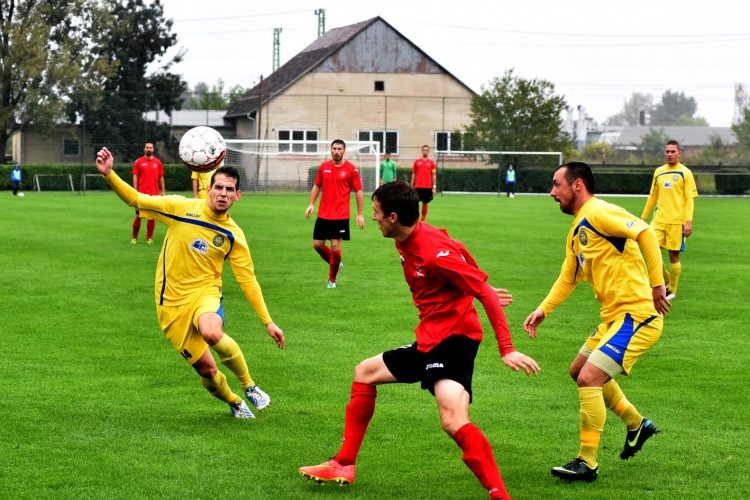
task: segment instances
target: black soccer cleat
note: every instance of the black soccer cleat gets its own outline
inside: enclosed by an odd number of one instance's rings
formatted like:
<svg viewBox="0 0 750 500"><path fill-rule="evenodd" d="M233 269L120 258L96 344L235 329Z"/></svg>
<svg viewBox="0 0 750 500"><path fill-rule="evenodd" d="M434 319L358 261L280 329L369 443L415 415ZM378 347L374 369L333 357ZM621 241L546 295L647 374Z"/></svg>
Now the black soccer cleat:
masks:
<svg viewBox="0 0 750 500"><path fill-rule="evenodd" d="M643 418L638 428L627 432L624 448L620 455L621 459L626 460L634 456L638 452L640 451L644 443L651 437L660 432L650 420Z"/></svg>
<svg viewBox="0 0 750 500"><path fill-rule="evenodd" d="M566 481L583 481L590 482L596 480L598 476L598 467L590 468L585 461L579 458L576 458L564 466L554 467L551 471L552 475Z"/></svg>

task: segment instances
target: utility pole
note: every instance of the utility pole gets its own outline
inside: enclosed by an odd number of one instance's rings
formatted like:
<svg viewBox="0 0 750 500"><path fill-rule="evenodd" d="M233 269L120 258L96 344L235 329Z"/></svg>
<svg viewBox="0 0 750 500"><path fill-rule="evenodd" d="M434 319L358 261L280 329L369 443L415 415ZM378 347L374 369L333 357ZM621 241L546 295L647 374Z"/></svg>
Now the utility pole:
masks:
<svg viewBox="0 0 750 500"><path fill-rule="evenodd" d="M317 34L318 38L322 36L325 32L325 9L318 9L314 11L318 18L318 25Z"/></svg>
<svg viewBox="0 0 750 500"><path fill-rule="evenodd" d="M273 66L272 71L276 71L279 67L280 55L280 33L282 32L282 28L274 28L273 54Z"/></svg>

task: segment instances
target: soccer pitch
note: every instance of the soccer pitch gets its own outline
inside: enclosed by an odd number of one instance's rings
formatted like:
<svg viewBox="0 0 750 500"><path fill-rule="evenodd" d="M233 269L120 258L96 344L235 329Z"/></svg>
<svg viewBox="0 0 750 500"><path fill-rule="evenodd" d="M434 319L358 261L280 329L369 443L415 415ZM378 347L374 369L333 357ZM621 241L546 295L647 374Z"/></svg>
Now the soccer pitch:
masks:
<svg viewBox="0 0 750 500"><path fill-rule="evenodd" d="M413 341L418 318L392 241L383 238L372 220L367 196L364 232L352 225L352 240L343 244L343 268L335 290L326 289L327 267L311 247L313 221L304 218L308 195L244 195L230 212L245 231L269 311L287 336L287 350L278 351L236 283L227 263L224 278L226 330L243 348L253 378L272 397L273 405L252 421L232 419L227 406L210 396L158 329L153 298L154 272L165 228L157 223L156 245L146 246L144 223L138 245L129 245L133 212L112 193L29 193L24 199L2 192L4 248L0 332L4 354L0 367L0 498L218 498L230 496L258 499L486 499L487 494L461 460L461 451L441 429L434 399L416 385L381 386L373 419L358 459L357 479L349 488L303 481L296 468L329 460L339 447L354 365L369 356ZM631 376L617 378L630 401L662 430L629 462L618 459L626 435L623 423L609 411L599 456L600 478L592 484L568 484L551 477L549 468L569 462L578 451L578 398L567 368L588 334L598 325L598 304L585 283L540 326L539 337L530 340L521 327L525 317L540 303L558 275L571 221L550 197L444 195L431 203L428 221L464 243L495 285L510 289L515 302L505 310L517 349L535 358L543 370L531 379L504 366L482 307L477 304L487 332L477 359L471 416L490 441L513 499L721 499L750 497L749 381L750 199L698 198L692 235L688 242L678 294L659 343L637 363ZM646 198L606 198L639 216ZM236 393L241 388L230 372L221 366Z"/></svg>

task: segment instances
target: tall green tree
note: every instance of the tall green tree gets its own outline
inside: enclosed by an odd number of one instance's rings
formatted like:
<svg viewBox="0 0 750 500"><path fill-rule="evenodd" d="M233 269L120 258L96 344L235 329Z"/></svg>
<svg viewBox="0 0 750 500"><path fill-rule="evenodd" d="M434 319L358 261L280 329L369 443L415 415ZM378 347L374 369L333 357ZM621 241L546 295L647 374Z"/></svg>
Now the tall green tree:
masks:
<svg viewBox="0 0 750 500"><path fill-rule="evenodd" d="M631 95L630 99L624 102L623 108L619 113L608 118L605 122L610 125L625 125L634 126L639 125L640 111L650 113L653 107L653 98L651 94L644 94L635 92Z"/></svg>
<svg viewBox="0 0 750 500"><path fill-rule="evenodd" d="M94 54L89 51L89 47L98 43L98 34L94 28L99 26L107 14L95 0L0 0L0 163L4 163L7 141L11 134L32 125L41 128L59 122L65 115L66 98L82 88L100 89L105 77L111 74L111 62L105 54Z"/></svg>
<svg viewBox="0 0 750 500"><path fill-rule="evenodd" d="M697 103L694 97L688 97L682 92L674 92L668 89L662 96L661 102L656 104L651 112L651 117L650 124L663 126L668 125L674 125L680 117L692 118L697 110Z"/></svg>
<svg viewBox="0 0 750 500"><path fill-rule="evenodd" d="M83 117L83 126L92 139L94 147L107 146L119 153L119 161L131 161L141 155L144 143L162 141L170 146L173 140L168 126L144 119L144 112L156 110L168 113L181 107L180 95L188 88L180 76L170 71L172 65L181 61L184 54L180 51L161 65L154 73L147 75L148 66L164 57L168 50L177 44L177 35L171 32L173 24L172 20L165 19L161 0L154 0L148 4L141 0L103 0L111 15L111 22L102 32L102 43L93 49L98 55L112 60L116 67L115 73L103 82L103 92L79 93L70 111Z"/></svg>
<svg viewBox="0 0 750 500"><path fill-rule="evenodd" d="M209 89L207 84L203 82L196 84L191 95L183 95L183 99L187 102L182 106L186 109L213 110L223 110L227 108L231 102L237 99L249 89L239 85L235 85L225 91L225 82L220 78L217 83Z"/></svg>
<svg viewBox="0 0 750 500"><path fill-rule="evenodd" d="M507 151L568 151L573 147L572 138L562 130L562 112L566 106L565 97L556 95L554 85L546 80L536 79L525 79L515 75L511 68L500 78L494 78L472 99L470 115L473 122L465 128L464 150ZM491 163L499 163L501 158L490 158ZM519 163L518 159L505 158L501 161L512 161Z"/></svg>
<svg viewBox="0 0 750 500"><path fill-rule="evenodd" d="M673 140L674 139L665 133L664 129L656 129L649 127L649 132L641 136L641 142L633 145L641 149L650 160L663 158L664 147L668 141Z"/></svg>
<svg viewBox="0 0 750 500"><path fill-rule="evenodd" d="M732 125L732 130L735 134L739 143L746 149L750 151L750 106L746 106L743 110L742 120L737 124Z"/></svg>

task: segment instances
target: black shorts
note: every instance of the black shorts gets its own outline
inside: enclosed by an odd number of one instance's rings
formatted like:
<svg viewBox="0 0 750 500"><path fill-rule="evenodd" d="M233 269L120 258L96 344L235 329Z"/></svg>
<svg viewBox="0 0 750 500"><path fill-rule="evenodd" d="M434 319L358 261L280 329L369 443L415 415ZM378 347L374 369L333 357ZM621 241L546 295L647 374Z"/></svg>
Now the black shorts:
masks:
<svg viewBox="0 0 750 500"><path fill-rule="evenodd" d="M421 381L421 388L429 391L434 397L434 385L438 380L447 379L460 383L472 397L472 381L474 366L474 362L479 346L479 342L462 335L454 335L445 339L426 354L417 350L417 343L400 347L383 353L383 361L391 373L399 382L412 384Z"/></svg>
<svg viewBox="0 0 750 500"><path fill-rule="evenodd" d="M432 201L433 200L433 196L432 189L430 188L416 188L417 194L418 192L419 201L423 203L428 203Z"/></svg>
<svg viewBox="0 0 750 500"><path fill-rule="evenodd" d="M315 240L332 240L337 239L350 240L349 219L336 220L332 220L317 218L315 224L313 238Z"/></svg>

